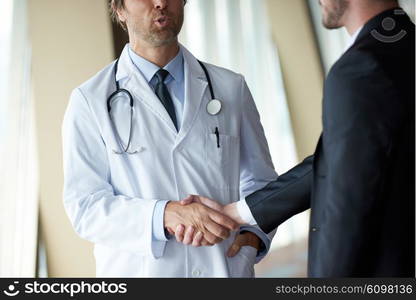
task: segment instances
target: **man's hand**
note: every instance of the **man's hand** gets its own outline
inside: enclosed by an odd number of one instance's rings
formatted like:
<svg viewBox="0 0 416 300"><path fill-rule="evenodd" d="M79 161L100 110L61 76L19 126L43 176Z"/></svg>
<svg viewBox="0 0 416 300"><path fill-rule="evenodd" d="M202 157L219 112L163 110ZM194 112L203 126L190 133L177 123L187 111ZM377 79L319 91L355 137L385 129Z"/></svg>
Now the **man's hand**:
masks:
<svg viewBox="0 0 416 300"><path fill-rule="evenodd" d="M164 217L164 227L171 233L175 232L176 239L180 239L183 235L176 233L179 225L183 225L186 229L182 239L193 241L195 238L200 239L199 243L202 243L202 237L205 239L204 244L216 244L229 237L230 230L237 230L239 226L236 222L219 212L198 202L190 203L187 205L182 205L179 203L172 201L166 205Z"/></svg>
<svg viewBox="0 0 416 300"><path fill-rule="evenodd" d="M199 203L224 214L237 222L239 225L243 225L244 223L239 214L235 203L224 206L213 200L202 196L192 195L180 201L180 205L189 205L193 203ZM175 234L177 241L186 244L191 244L196 247L213 245L205 239L203 232L194 231L192 228L187 228L181 224L175 229ZM234 242L230 247L227 253L227 256L232 257L238 253L243 246L250 246L259 250L261 245L261 241L259 237L253 233L248 231L236 235Z"/></svg>
<svg viewBox="0 0 416 300"><path fill-rule="evenodd" d="M195 195L191 195L186 198L180 201L180 204L185 205L187 205L191 203L200 203L227 216L232 219L240 225L244 225L245 223L244 221L239 214L237 208L236 202L229 204L224 206L217 202L209 198L204 197Z"/></svg>
<svg viewBox="0 0 416 300"><path fill-rule="evenodd" d="M246 246L250 246L258 250L260 250L261 242L260 238L255 234L251 232L246 231L246 232L236 235L235 239L233 243L228 250L227 255L229 257L233 257L240 251L241 247Z"/></svg>

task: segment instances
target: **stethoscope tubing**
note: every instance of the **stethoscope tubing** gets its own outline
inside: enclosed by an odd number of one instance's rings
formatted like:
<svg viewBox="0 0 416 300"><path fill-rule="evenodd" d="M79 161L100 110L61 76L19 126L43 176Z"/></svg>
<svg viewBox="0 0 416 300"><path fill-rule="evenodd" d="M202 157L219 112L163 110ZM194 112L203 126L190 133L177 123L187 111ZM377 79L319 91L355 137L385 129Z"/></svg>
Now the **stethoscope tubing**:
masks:
<svg viewBox="0 0 416 300"><path fill-rule="evenodd" d="M126 89L120 88L119 83L116 78L118 68L118 64L119 60L118 58L115 63L114 70L114 80L116 89L107 99L107 109L110 119L111 124L115 132L122 151L113 150L113 153L118 154L123 154L125 153L130 154L134 154L138 151L130 152L129 153L129 149L131 144L132 134L133 114L134 104L134 100L130 92ZM113 121L111 114L111 103L114 97L121 93L125 93L128 96L130 104L130 124L129 137L128 142L126 148L123 147L121 138ZM210 93L212 101L215 100L215 96L213 88L211 79L208 71L206 67L202 62L198 60L198 62L202 68L205 74L207 80Z"/></svg>

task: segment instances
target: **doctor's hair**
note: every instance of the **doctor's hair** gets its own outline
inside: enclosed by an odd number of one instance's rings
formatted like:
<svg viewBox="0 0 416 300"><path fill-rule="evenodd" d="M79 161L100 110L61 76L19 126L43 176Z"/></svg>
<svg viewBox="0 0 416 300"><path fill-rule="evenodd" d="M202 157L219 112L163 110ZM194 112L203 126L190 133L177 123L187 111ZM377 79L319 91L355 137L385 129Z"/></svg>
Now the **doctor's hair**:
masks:
<svg viewBox="0 0 416 300"><path fill-rule="evenodd" d="M125 0L109 0L109 5L110 13L112 21L117 23L121 26L123 30L127 31L127 29L126 24L119 19L117 13L118 10L126 8L125 7ZM182 0L184 1L184 5L186 5L187 1L188 0Z"/></svg>

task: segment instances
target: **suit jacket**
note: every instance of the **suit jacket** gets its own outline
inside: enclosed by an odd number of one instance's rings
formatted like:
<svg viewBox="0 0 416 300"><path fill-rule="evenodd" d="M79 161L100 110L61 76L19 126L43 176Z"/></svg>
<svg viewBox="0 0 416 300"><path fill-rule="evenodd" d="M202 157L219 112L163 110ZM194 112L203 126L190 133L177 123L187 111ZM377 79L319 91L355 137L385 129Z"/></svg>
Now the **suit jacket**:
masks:
<svg viewBox="0 0 416 300"><path fill-rule="evenodd" d="M415 161L415 56L415 26L402 10L388 10L370 20L363 28L354 44L331 69L325 82L323 105L323 131L314 154L267 186L246 198L247 203L255 219L264 231L269 232L295 214L311 208L308 261L308 274L312 277L415 277L415 183L414 171ZM394 18L396 28L387 32L383 27L383 19Z"/></svg>

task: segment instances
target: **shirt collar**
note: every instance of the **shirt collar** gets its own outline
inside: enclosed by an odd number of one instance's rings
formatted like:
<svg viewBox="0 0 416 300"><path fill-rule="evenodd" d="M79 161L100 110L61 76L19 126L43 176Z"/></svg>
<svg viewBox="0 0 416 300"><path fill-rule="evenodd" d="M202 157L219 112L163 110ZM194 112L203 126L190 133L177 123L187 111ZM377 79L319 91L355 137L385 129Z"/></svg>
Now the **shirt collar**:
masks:
<svg viewBox="0 0 416 300"><path fill-rule="evenodd" d="M351 37L352 42L356 42L355 41L357 38L363 27L362 25L361 27L357 29L353 35Z"/></svg>
<svg viewBox="0 0 416 300"><path fill-rule="evenodd" d="M156 65L142 57L138 55L133 51L129 44L128 50L129 48L129 55L133 63L143 75L149 84L156 73L160 68ZM174 80L181 82L184 77L184 71L183 62L184 62L182 49L181 46L178 53L163 69L167 70Z"/></svg>
<svg viewBox="0 0 416 300"><path fill-rule="evenodd" d="M346 50L350 48L355 42L358 36L363 28L363 26L360 27L360 28L356 30L354 34L353 33L348 41L348 43L346 49Z"/></svg>

